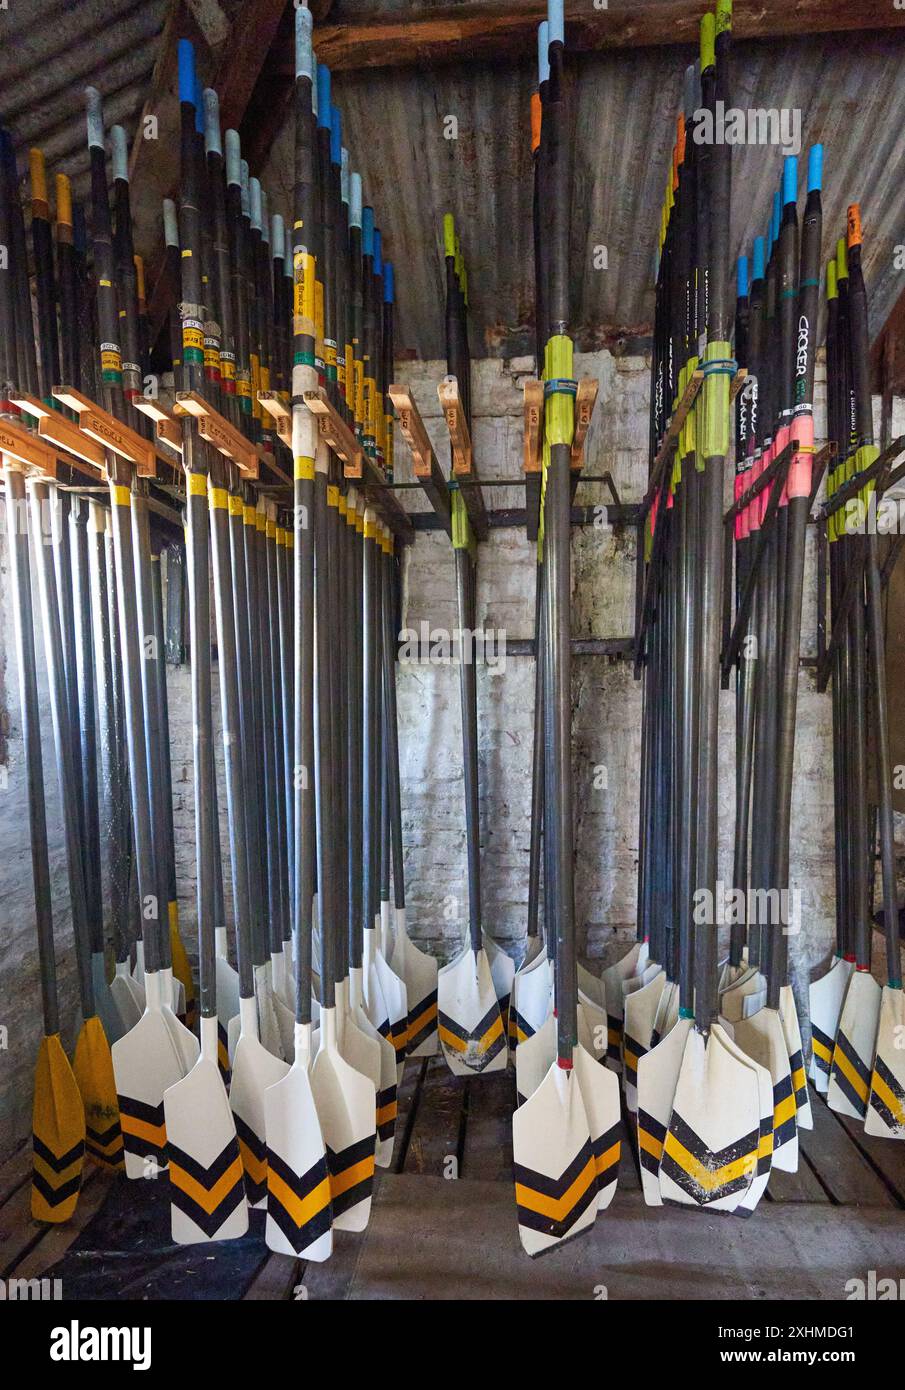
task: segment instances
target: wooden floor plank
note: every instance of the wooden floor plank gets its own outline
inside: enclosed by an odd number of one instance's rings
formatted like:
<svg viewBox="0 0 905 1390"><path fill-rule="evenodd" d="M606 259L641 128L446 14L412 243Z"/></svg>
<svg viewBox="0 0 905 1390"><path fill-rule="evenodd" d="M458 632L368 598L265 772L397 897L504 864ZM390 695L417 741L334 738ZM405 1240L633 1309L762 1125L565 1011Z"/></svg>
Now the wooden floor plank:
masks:
<svg viewBox="0 0 905 1390"><path fill-rule="evenodd" d="M833 1201L841 1205L894 1207L896 1203L887 1188L853 1143L838 1119L828 1108L823 1100L812 1094L811 1107L814 1120L814 1130L799 1132L800 1146Z"/></svg>
<svg viewBox="0 0 905 1390"><path fill-rule="evenodd" d="M905 1207L905 1142L866 1135L862 1123L840 1115L839 1121L858 1149L891 1190L895 1201Z"/></svg>
<svg viewBox="0 0 905 1390"><path fill-rule="evenodd" d="M25 1183L30 1181L33 1159L33 1153L31 1144L25 1144L0 1167L0 1207Z"/></svg>
<svg viewBox="0 0 905 1390"><path fill-rule="evenodd" d="M26 1218L18 1225L19 1247L18 1254L9 1259L5 1242L0 1237L0 1268L8 1269L12 1276L20 1278L36 1278L56 1263L66 1252L106 1200L109 1190L109 1176L92 1164L87 1164L79 1199L72 1219L65 1224L47 1225L33 1221L26 1205ZM0 1221L4 1220L7 1209L6 1205L0 1213ZM30 1188L25 1188L25 1196L30 1199ZM12 1207L17 1199L7 1205Z"/></svg>
<svg viewBox="0 0 905 1390"><path fill-rule="evenodd" d="M405 1160L404 1172L436 1176L453 1175L447 1161L453 1158L461 1166L466 1079L452 1075L442 1057L431 1058L420 1092L418 1106Z"/></svg>
<svg viewBox="0 0 905 1390"><path fill-rule="evenodd" d="M428 1069L430 1058L413 1058L405 1063L402 1080L397 1089L397 1115L393 1153L390 1169L395 1172L404 1171L405 1159L418 1106L424 1077Z"/></svg>
<svg viewBox="0 0 905 1390"><path fill-rule="evenodd" d="M467 1180L492 1180L510 1183L513 1179L512 1135L512 1115L515 1103L515 1089L514 1070L469 1078L467 1085L467 1114L464 1151L460 1176Z"/></svg>
<svg viewBox="0 0 905 1390"><path fill-rule="evenodd" d="M255 1277L244 1296L245 1301L292 1301L294 1290L300 1281L301 1262L296 1258L282 1254L271 1254Z"/></svg>
<svg viewBox="0 0 905 1390"><path fill-rule="evenodd" d="M798 1172L790 1173L774 1168L771 1172L766 1194L769 1201L780 1202L802 1202L830 1204L831 1198L811 1167L803 1151L800 1150Z"/></svg>

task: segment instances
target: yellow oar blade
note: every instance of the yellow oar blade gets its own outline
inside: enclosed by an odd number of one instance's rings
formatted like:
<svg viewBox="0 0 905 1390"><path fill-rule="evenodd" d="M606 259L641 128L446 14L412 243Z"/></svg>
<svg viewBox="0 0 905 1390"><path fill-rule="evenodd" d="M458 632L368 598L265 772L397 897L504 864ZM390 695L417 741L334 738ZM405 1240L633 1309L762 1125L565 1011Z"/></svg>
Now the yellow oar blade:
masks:
<svg viewBox="0 0 905 1390"><path fill-rule="evenodd" d="M905 1012L905 996L902 989L886 985L882 993L876 1051L872 1072L870 1093L865 1126L866 1133L880 1137L905 1140Z"/></svg>
<svg viewBox="0 0 905 1390"><path fill-rule="evenodd" d="M76 1206L82 1178L86 1132L84 1109L78 1085L58 1034L42 1038L36 1063L32 1126L34 1155L31 1206L32 1217L40 1221L58 1223L65 1222L72 1216Z"/></svg>
<svg viewBox="0 0 905 1390"><path fill-rule="evenodd" d="M118 1098L110 1047L99 1018L96 1015L86 1020L77 1039L73 1062L73 1068L84 1106L87 1151L90 1157L103 1166L118 1170L123 1166L124 1154Z"/></svg>

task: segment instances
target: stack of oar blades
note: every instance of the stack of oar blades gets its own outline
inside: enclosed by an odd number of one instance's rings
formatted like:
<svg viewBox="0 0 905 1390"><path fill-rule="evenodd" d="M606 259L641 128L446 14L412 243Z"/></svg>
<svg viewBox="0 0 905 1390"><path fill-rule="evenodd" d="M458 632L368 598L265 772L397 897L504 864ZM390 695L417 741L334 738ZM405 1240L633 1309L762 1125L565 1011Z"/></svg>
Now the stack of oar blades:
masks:
<svg viewBox="0 0 905 1390"><path fill-rule="evenodd" d="M545 921L550 939L555 941L555 1013L516 1049L517 1084L520 1103L513 1117L514 1168L520 1239L528 1254L536 1255L593 1226L597 1213L613 1198L619 1159L619 1092L617 1077L581 1045L573 890L573 811L571 762L570 449L574 426L573 344L568 334L568 250L569 238L566 86L564 80L564 33L562 5L553 0L540 41L547 44L540 146L549 139L543 194L548 203L542 214L550 235L542 291L547 317L544 347L545 425L542 506L544 588L541 618L543 633L544 804L551 813L545 820L550 875L545 884Z"/></svg>

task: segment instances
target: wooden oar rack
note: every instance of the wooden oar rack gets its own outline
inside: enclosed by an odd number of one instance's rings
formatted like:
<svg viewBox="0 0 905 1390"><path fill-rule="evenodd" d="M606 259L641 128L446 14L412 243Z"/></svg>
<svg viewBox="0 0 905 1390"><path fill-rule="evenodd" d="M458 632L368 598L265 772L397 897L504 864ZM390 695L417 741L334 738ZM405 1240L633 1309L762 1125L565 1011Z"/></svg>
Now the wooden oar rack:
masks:
<svg viewBox="0 0 905 1390"><path fill-rule="evenodd" d="M542 452L544 428L544 382L535 378L524 381L523 392L524 437L523 448L523 469L525 477L528 540L537 540L542 479ZM587 376L578 380L574 408L574 429L570 460L572 491L573 498L584 463L584 452L586 437L599 391L599 380Z"/></svg>
<svg viewBox="0 0 905 1390"><path fill-rule="evenodd" d="M448 486L435 454L422 418L408 388L401 385L390 385L388 392L393 402L401 432L412 454L414 476L423 489L448 536L452 537L451 504Z"/></svg>
<svg viewBox="0 0 905 1390"><path fill-rule="evenodd" d="M459 488L476 539L481 542L487 538L489 526L481 485L474 459L472 443L465 412L456 377L448 374L438 385L438 395L451 445L453 477Z"/></svg>
<svg viewBox="0 0 905 1390"><path fill-rule="evenodd" d="M414 537L414 529L403 507L393 493L380 466L366 454L350 428L329 400L323 388L319 387L304 392L305 403L316 419L319 435L342 461L344 477L362 491L366 499L401 543L408 543Z"/></svg>

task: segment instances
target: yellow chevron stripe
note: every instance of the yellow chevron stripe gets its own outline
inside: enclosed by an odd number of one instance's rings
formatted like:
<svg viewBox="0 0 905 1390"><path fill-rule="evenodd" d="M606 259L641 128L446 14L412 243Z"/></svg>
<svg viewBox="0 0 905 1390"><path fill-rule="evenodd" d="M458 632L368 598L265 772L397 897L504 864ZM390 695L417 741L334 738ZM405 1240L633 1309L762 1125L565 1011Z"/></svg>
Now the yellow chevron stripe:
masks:
<svg viewBox="0 0 905 1390"><path fill-rule="evenodd" d="M252 1183L256 1185L264 1183L268 1173L268 1166L266 1157L257 1157L246 1143L238 1139L240 1156L243 1169Z"/></svg>
<svg viewBox="0 0 905 1390"><path fill-rule="evenodd" d="M804 1068L802 1067L792 1073L791 1079L794 1093L800 1092L806 1085L806 1080Z"/></svg>
<svg viewBox="0 0 905 1390"><path fill-rule="evenodd" d="M671 1131L667 1133L664 1148L666 1153L705 1191L712 1192L742 1177L752 1175L756 1169L759 1146L740 1158L717 1169L712 1171L701 1164L697 1158L679 1142Z"/></svg>
<svg viewBox="0 0 905 1390"><path fill-rule="evenodd" d="M638 1126L638 1141L639 1147L648 1152L658 1163L662 1155L663 1149L663 1144L651 1134Z"/></svg>
<svg viewBox="0 0 905 1390"><path fill-rule="evenodd" d="M759 1160L768 1157L772 1157L774 1146L774 1135L772 1129L760 1137L757 1150L757 1156ZM776 1122L774 1116L774 1127Z"/></svg>
<svg viewBox="0 0 905 1390"><path fill-rule="evenodd" d="M815 1038L813 1038L813 1052L829 1065L832 1061L832 1052Z"/></svg>
<svg viewBox="0 0 905 1390"><path fill-rule="evenodd" d="M334 1199L355 1186L373 1176L375 1163L373 1154L338 1174L330 1176L330 1189L331 1195Z"/></svg>
<svg viewBox="0 0 905 1390"><path fill-rule="evenodd" d="M639 1059L637 1055L628 1048L624 1048L623 1055L624 1062L627 1067L636 1071Z"/></svg>
<svg viewBox="0 0 905 1390"><path fill-rule="evenodd" d="M39 1154L33 1153L33 1169L54 1189L59 1189L74 1178L82 1171L84 1164L84 1156L81 1152L76 1159L66 1168L57 1173Z"/></svg>
<svg viewBox="0 0 905 1390"><path fill-rule="evenodd" d="M501 1015L499 1013L493 1022L482 1037L478 1041L478 1046L481 1051L487 1051L490 1047L503 1032L503 1024Z"/></svg>
<svg viewBox="0 0 905 1390"><path fill-rule="evenodd" d="M170 1165L170 1181L177 1188L182 1191L208 1215L212 1214L243 1176L241 1159L237 1156L214 1186L209 1190L190 1176L187 1171L171 1160Z"/></svg>
<svg viewBox="0 0 905 1390"><path fill-rule="evenodd" d="M596 1173L600 1175L619 1161L620 1153L620 1141L617 1140L612 1146L596 1159Z"/></svg>
<svg viewBox="0 0 905 1390"><path fill-rule="evenodd" d="M585 1166L561 1198L556 1199L540 1193L520 1183L515 1183L516 1202L520 1206L556 1221L563 1221L572 1209L585 1194L589 1186L596 1178L596 1169L593 1157L589 1157Z"/></svg>
<svg viewBox="0 0 905 1390"><path fill-rule="evenodd" d="M447 1030L441 1024L439 1027L439 1037L443 1043L457 1051L463 1053L467 1050L468 1042Z"/></svg>
<svg viewBox="0 0 905 1390"><path fill-rule="evenodd" d="M409 1023L408 1030L408 1037L416 1036L428 1023L432 1022L436 1019L438 1008L436 1001L426 1007L420 1015L413 1021Z"/></svg>
<svg viewBox="0 0 905 1390"><path fill-rule="evenodd" d="M166 1135L165 1124L154 1125L121 1112L121 1128L124 1135L129 1135L145 1141L158 1148L162 1147L166 1141Z"/></svg>
<svg viewBox="0 0 905 1390"><path fill-rule="evenodd" d="M378 1127L391 1121L395 1121L398 1111L398 1105L396 1099L383 1107L378 1107L376 1114L376 1123Z"/></svg>
<svg viewBox="0 0 905 1390"><path fill-rule="evenodd" d="M869 1086L854 1069L841 1048L837 1046L833 1054L833 1068L838 1069L847 1080L860 1099L866 1103L869 1092Z"/></svg>
<svg viewBox="0 0 905 1390"><path fill-rule="evenodd" d="M905 1125L905 1107L897 1096L875 1070L872 1076L872 1090L893 1116L897 1125L901 1127Z"/></svg>
<svg viewBox="0 0 905 1390"><path fill-rule="evenodd" d="M773 1123L774 1129L778 1129L796 1114L797 1110L797 1103L794 1092L774 1108Z"/></svg>
<svg viewBox="0 0 905 1390"><path fill-rule="evenodd" d="M325 1176L305 1197L299 1197L271 1167L268 1172L267 1184L268 1190L285 1210L300 1229L330 1204L330 1180Z"/></svg>

